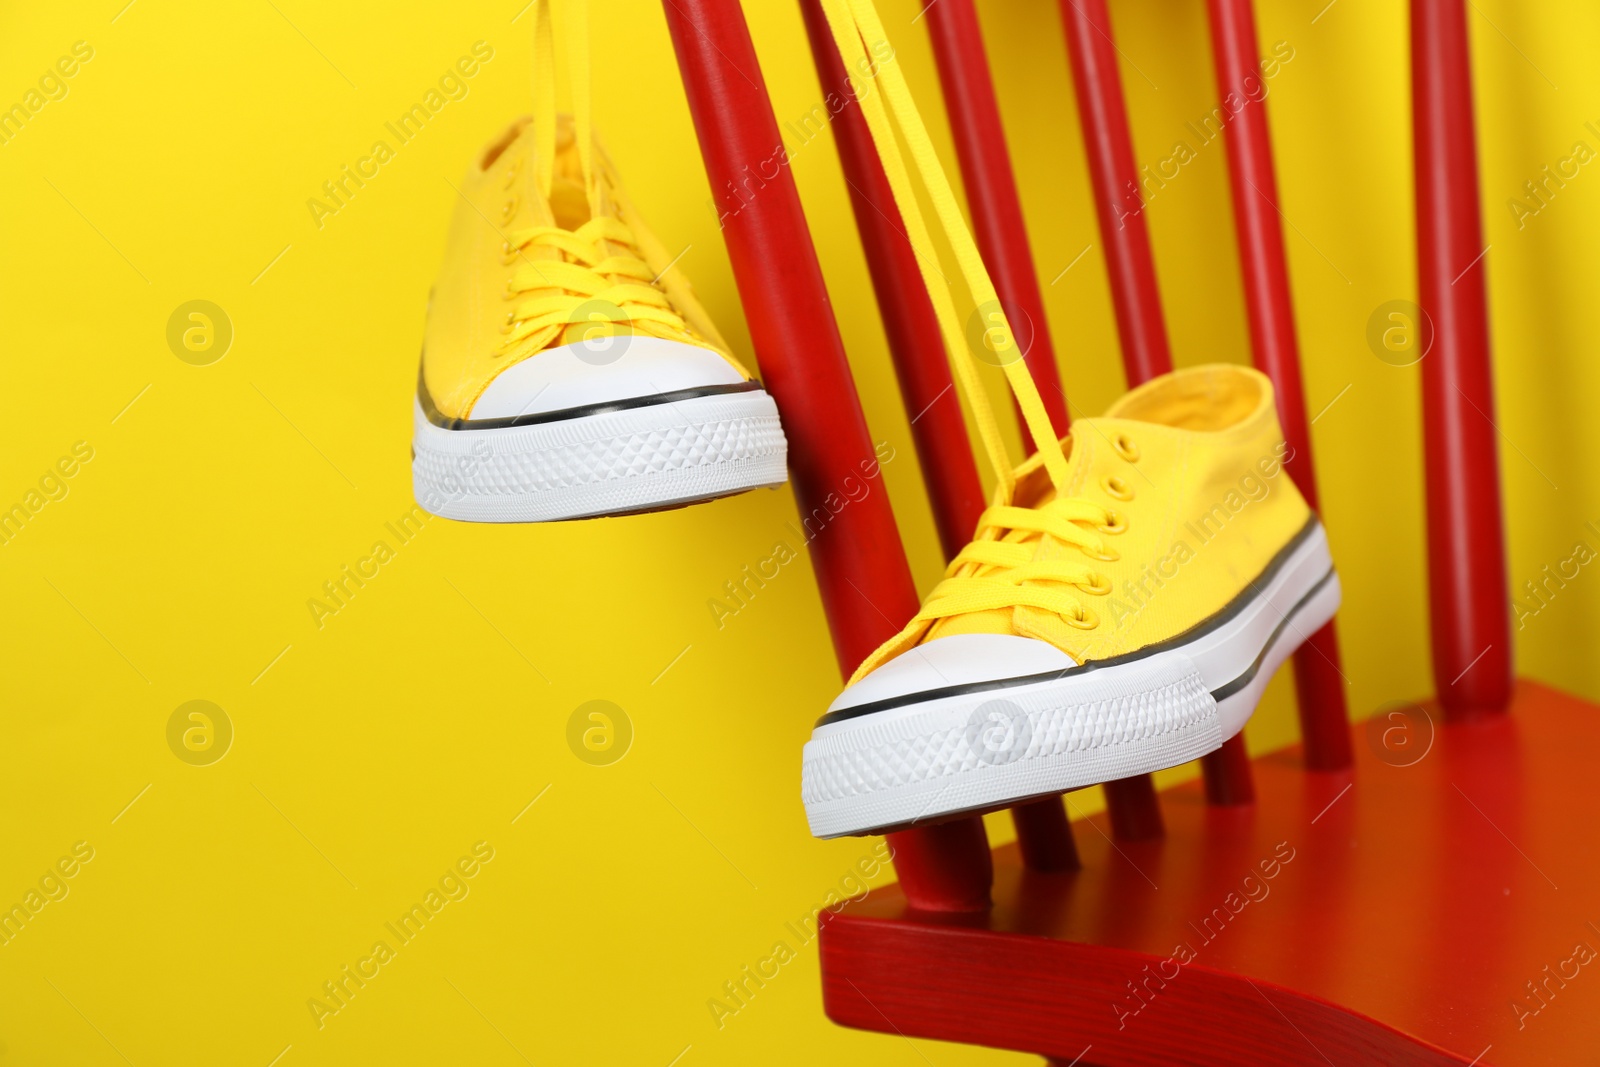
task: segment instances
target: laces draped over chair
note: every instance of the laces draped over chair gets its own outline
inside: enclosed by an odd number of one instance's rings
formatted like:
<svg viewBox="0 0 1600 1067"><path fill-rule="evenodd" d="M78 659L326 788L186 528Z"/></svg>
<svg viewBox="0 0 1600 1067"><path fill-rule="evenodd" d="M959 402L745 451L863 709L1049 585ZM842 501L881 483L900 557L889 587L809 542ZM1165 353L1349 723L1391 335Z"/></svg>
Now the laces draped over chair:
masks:
<svg viewBox="0 0 1600 1067"><path fill-rule="evenodd" d="M984 512L973 542L959 553L914 620L859 667L856 680L917 641L936 620L978 611L1029 606L1060 614L1070 625L1091 628L1094 616L1068 588L1104 593L1110 580L1085 563L1036 560L1039 537L1047 537L1079 549L1087 560L1115 559L1101 535L1115 530L1116 517L1097 503L1067 496L1070 468L987 272L871 0L824 0L823 6L846 68L854 72L850 80L884 167L934 309L954 374L974 413L982 446L997 479L992 506ZM1002 368L1038 453L1020 467L1012 467L991 403L980 382L978 364L960 324L948 281L943 275L896 136L898 128L981 318L983 341ZM1018 507L1014 502L1019 478L1042 465L1055 489L1054 499L1038 507Z"/></svg>

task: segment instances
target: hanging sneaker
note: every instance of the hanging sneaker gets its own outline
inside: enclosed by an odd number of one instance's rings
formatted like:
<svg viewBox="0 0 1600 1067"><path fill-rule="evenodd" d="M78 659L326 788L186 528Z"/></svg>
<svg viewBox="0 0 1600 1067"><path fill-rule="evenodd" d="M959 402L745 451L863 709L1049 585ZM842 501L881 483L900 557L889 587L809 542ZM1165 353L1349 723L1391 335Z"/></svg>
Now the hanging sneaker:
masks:
<svg viewBox="0 0 1600 1067"><path fill-rule="evenodd" d="M785 482L786 445L774 401L722 340L666 248L647 230L587 124L586 41L573 40L564 49L576 88L577 118L555 117L552 63L541 61L535 120L519 120L489 146L461 183L443 268L431 298L414 417L413 470L415 498L426 510L448 518L498 522L547 521L655 510ZM540 56L551 55L549 3L539 3Z"/></svg>
<svg viewBox="0 0 1600 1067"><path fill-rule="evenodd" d="M1323 529L1282 467L1286 454L1269 379L1251 368L1218 364L1163 375L1130 392L1101 419L1081 419L1058 441L871 4L827 1L830 24L846 62L868 70L867 52L885 57L875 69L882 91L859 96L920 264L957 373L998 483L972 542L959 553L909 624L864 661L815 728L802 760L802 797L812 832L820 837L873 833L1011 806L1027 799L1172 767L1210 753L1241 731L1277 666L1335 615L1341 595ZM890 123L903 135L978 310L971 349L956 316ZM1003 369L1038 452L1013 468L977 372L978 357Z"/></svg>
<svg viewBox="0 0 1600 1067"><path fill-rule="evenodd" d="M1252 369L1219 364L1162 376L1129 393L1101 419L1078 419L1061 445L1070 462L1069 495L1057 495L1037 455L1017 470L1016 503L988 508L975 539L959 554L910 626L868 658L818 723L803 756L803 794L812 831L822 837L873 832L956 814L1009 806L1022 800L1179 765L1211 752L1243 728L1277 666L1335 615L1341 592L1322 527L1282 467L1286 453L1268 379Z"/></svg>

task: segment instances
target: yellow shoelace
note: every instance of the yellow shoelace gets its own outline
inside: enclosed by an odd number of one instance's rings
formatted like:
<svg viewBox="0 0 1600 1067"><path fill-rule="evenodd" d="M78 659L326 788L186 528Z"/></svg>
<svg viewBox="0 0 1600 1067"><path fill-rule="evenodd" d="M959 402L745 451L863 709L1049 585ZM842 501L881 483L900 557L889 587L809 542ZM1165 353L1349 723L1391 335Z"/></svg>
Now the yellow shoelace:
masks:
<svg viewBox="0 0 1600 1067"><path fill-rule="evenodd" d="M508 283L507 296L532 293L507 316L503 352L528 345L535 349L593 339L596 334L639 333L702 345L709 343L695 336L659 284L659 276L638 256L637 241L629 226L608 210L598 188L590 110L590 84L587 0L535 0L535 43L534 126L538 192L548 203L554 186L557 145L557 100L559 84L564 80L571 101L575 142L591 219L572 231L552 226L532 227L507 234L505 254L522 256L525 262ZM528 258L524 250L551 249L559 258Z"/></svg>
<svg viewBox="0 0 1600 1067"><path fill-rule="evenodd" d="M981 441L997 480L992 505L983 514L973 541L951 563L944 577L903 632L866 660L855 674L858 679L887 658L886 651L920 635L932 621L973 612L1031 606L1060 615L1068 624L1087 629L1097 624L1096 616L1070 588L1099 595L1109 591L1109 578L1089 563L1117 558L1104 539L1124 525L1116 515L1093 501L1065 496L1070 473L1066 457L1020 353L993 286L871 0L823 0L830 28L848 70L861 71L882 94L851 80L883 164L937 316L954 375L973 410ZM948 282L938 270L936 254L894 132L899 129L982 320L984 342L990 349L989 361L1000 364L1039 453L1025 464L1013 469L992 407L982 387L977 361L961 328ZM1019 477L1042 463L1056 492L1055 499L1038 507L1018 507L1013 502ZM1040 536L1080 549L1087 562L1034 561Z"/></svg>
<svg viewBox="0 0 1600 1067"><path fill-rule="evenodd" d="M592 134L587 0L535 0L534 98L535 142L538 160L537 181L540 194L548 200L553 188L557 138L558 85L564 80L571 101L576 145L592 215L598 215ZM563 61L564 70L558 68L558 61Z"/></svg>
<svg viewBox="0 0 1600 1067"><path fill-rule="evenodd" d="M653 270L636 255L605 251L602 240L632 252L635 239L630 229L617 218L601 215L572 231L551 227L533 227L508 235L511 248L544 247L556 250L566 259L529 261L507 282L510 293L529 292L538 294L518 305L508 317L507 349L530 339L533 347L542 348L559 338L561 344L590 339L594 332L621 329L700 344L656 281Z"/></svg>

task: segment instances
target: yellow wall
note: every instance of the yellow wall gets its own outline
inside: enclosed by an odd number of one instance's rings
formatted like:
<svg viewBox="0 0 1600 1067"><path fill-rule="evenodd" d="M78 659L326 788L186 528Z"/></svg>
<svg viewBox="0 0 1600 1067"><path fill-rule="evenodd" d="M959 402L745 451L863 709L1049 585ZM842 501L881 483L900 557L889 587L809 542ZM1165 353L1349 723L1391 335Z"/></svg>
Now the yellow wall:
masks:
<svg viewBox="0 0 1600 1067"><path fill-rule="evenodd" d="M821 1017L815 947L786 927L850 881L874 842L810 840L797 797L798 747L839 684L808 562L795 562L719 631L706 601L789 534L792 496L768 491L665 515L543 527L430 523L403 545L384 526L412 509L407 453L418 338L457 178L478 146L528 103L531 28L515 0L416 5L95 0L93 4L9 5L0 18L0 104L22 96L78 40L94 55L0 152L7 431L0 455L0 504L20 500L79 442L93 454L0 554L0 595L7 606L0 903L19 902L60 857L75 874L0 953L0 1064L235 1063L604 1063L996 1063L1003 1055L838 1030ZM1314 426L1328 524L1345 581L1345 669L1356 714L1427 693L1417 372L1380 363L1363 340L1373 308L1414 294L1405 5L1351 0L1262 2L1261 38L1294 47L1270 97L1311 411L1335 402ZM1566 557L1600 513L1592 252L1600 232L1600 179L1584 170L1520 228L1506 201L1581 141L1600 148L1599 12L1592 5L1476 0L1472 12L1511 578L1518 584ZM1048 284L1088 244L1093 251L1044 291L1064 374L1077 409L1099 411L1123 386L1057 16L1044 0L991 0L981 5L1041 276ZM659 9L648 0L596 0L597 116L635 196L737 343L748 343ZM819 139L793 161L874 433L898 449L885 478L921 588L937 579L939 554L831 144ZM1178 363L1246 357L1221 144L1208 146L1148 208ZM1214 100L1200 1L1114 4L1140 162L1161 160ZM1519 671L1596 697L1600 579L1583 572L1517 635ZM317 227L305 204L480 39L495 57L347 206ZM307 1005L479 841L494 853L427 927L319 1030ZM747 3L779 119L808 113L818 93L792 2ZM195 298L220 304L237 332L226 358L203 368L178 361L164 338L173 309ZM613 766L585 766L565 744L568 715L595 698L621 706L636 732L630 753ZM236 733L226 759L200 768L176 759L166 737L173 710L196 698L220 705ZM936 130L944 125L913 0L883 0L885 20ZM348 606L316 626L306 602L382 539L396 552ZM719 1029L706 1003L781 940L797 957ZM1257 751L1292 739L1290 692L1280 677L1249 735Z"/></svg>

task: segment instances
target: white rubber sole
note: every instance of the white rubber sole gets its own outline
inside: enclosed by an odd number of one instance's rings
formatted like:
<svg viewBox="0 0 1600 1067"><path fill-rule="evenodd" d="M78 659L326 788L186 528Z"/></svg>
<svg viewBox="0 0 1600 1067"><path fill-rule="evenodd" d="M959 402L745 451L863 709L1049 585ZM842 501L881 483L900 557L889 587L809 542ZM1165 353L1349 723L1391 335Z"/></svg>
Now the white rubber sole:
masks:
<svg viewBox="0 0 1600 1067"><path fill-rule="evenodd" d="M484 522L540 522L618 514L676 506L786 482L786 445L774 400L762 390L695 397L560 420L505 427L452 429L429 422L420 402L414 406L413 475L415 498L426 511L448 518Z"/></svg>
<svg viewBox="0 0 1600 1067"><path fill-rule="evenodd" d="M1033 798L1176 766L1212 752L1245 727L1275 669L1337 612L1341 594L1323 530L1315 523L1263 578L1189 637L1126 660L1049 676L963 687L954 692L847 710L817 726L803 753L802 796L813 835L823 838L876 833L960 814L993 810Z"/></svg>

